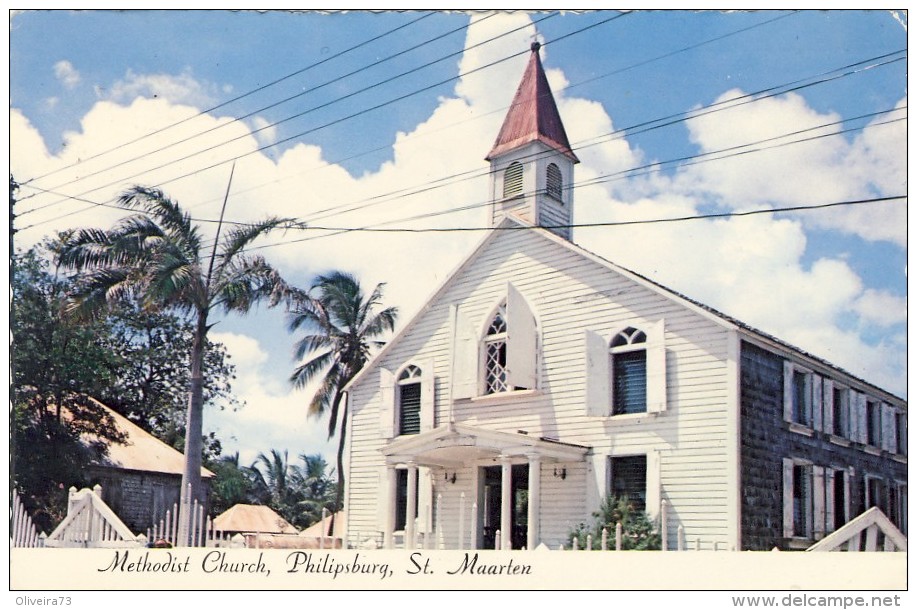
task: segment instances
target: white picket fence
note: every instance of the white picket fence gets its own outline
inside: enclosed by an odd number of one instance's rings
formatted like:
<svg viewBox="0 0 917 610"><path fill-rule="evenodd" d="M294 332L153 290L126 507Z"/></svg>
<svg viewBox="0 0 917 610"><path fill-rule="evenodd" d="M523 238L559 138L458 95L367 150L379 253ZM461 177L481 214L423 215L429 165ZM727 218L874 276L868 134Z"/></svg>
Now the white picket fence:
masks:
<svg viewBox="0 0 917 610"><path fill-rule="evenodd" d="M18 495L17 491L13 488L11 534L10 543L11 547L22 548L30 548L43 547L47 536L44 532L39 533L21 500Z"/></svg>
<svg viewBox="0 0 917 610"><path fill-rule="evenodd" d="M183 505L189 516L186 525L182 526L182 521L179 517L181 508L177 503L159 522L145 532L135 536L129 529L101 498L101 486L97 485L92 489L77 490L74 486L70 488L68 499L68 514L49 536L38 532L14 489L12 512L11 547L86 548L112 548L156 546L167 547L184 546L207 547L245 547L245 538L238 534L231 538L228 533L216 530L210 518L205 518L203 507L195 501Z"/></svg>

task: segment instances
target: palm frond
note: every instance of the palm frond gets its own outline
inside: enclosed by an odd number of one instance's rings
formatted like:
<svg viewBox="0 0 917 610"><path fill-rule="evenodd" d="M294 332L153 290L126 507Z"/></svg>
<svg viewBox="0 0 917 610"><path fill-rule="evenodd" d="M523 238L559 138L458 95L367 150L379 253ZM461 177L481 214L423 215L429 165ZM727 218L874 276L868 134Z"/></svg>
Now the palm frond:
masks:
<svg viewBox="0 0 917 610"><path fill-rule="evenodd" d="M226 311L248 312L255 303L267 301L271 307L279 304L288 292L288 285L277 270L262 257L248 257L239 254L221 273L211 288L215 305Z"/></svg>
<svg viewBox="0 0 917 610"><path fill-rule="evenodd" d="M218 256L222 265L227 265L232 260L255 240L279 228L283 228L292 223L294 219L272 217L253 224L233 226L226 231L225 236L221 241Z"/></svg>
<svg viewBox="0 0 917 610"><path fill-rule="evenodd" d="M296 367L290 379L296 389L301 389L307 385L320 374L325 370L330 368L333 363L334 353L330 350L317 355Z"/></svg>
<svg viewBox="0 0 917 610"><path fill-rule="evenodd" d="M192 222L190 214L182 209L180 205L169 198L159 189L141 186L137 185L122 193L118 200L119 205L123 207L142 210L151 216L176 240L180 240L195 252L199 254L201 242L197 228Z"/></svg>

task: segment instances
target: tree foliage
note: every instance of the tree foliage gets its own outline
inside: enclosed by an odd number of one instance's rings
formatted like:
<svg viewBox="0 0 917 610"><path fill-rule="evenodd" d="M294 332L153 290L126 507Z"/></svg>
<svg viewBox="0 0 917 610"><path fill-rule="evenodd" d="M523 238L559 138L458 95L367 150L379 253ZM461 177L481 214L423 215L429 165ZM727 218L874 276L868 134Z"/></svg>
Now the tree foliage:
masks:
<svg viewBox="0 0 917 610"><path fill-rule="evenodd" d="M296 367L290 379L296 388L303 388L317 378L321 381L308 406L308 415L314 417L328 415L328 439L339 431L337 462L338 483L336 507L341 508L344 490L343 455L346 439L346 403L342 413L339 413L343 395L343 389L365 365L374 350L382 346L381 336L393 330L398 308L391 307L380 309L384 284L378 284L368 296L364 293L358 280L351 274L337 271L316 278L308 295L300 293L291 308L289 326L291 333L303 329L307 333L295 342L294 351L296 360L306 360Z"/></svg>
<svg viewBox="0 0 917 610"><path fill-rule="evenodd" d="M60 244L52 241L13 257L11 322L12 342L11 357L13 409L11 419L11 471L17 488L45 531L65 516L67 488L85 486L84 466L105 454L105 439L113 443L121 440L110 418L91 399L95 398L131 420L161 440L179 450L184 442L189 360L193 329L188 319L173 314L147 312L128 300L107 316L80 320L66 314L67 298L74 282L54 264L53 256ZM230 391L234 370L222 345L208 343L205 352L205 401L225 407L240 407ZM211 435L202 441L209 459L220 454L220 441ZM79 437L84 432L100 438L100 442L91 445Z"/></svg>
<svg viewBox="0 0 917 610"><path fill-rule="evenodd" d="M588 535L592 536L592 550L600 550L603 529L608 532L608 550L614 550L616 523L622 523L622 550L659 550L661 546L661 538L655 525L645 511L637 510L627 496L619 497L609 493L604 499L598 511L594 512L591 526L584 523L579 524L570 532L569 539L571 546L575 538L578 548L583 549L587 547Z"/></svg>
<svg viewBox="0 0 917 610"><path fill-rule="evenodd" d="M238 453L226 456L208 465L217 475L211 486L211 515L218 515L238 503L256 504L268 506L297 528L305 528L320 520L324 509L333 510L335 499L335 485L332 472L328 471L327 464L322 456L301 454L298 463L290 463L288 453L273 449L266 453L260 453L253 464L247 467L240 464Z"/></svg>
<svg viewBox="0 0 917 610"><path fill-rule="evenodd" d="M267 300L276 305L285 295L285 284L277 272L263 257L250 255L245 252L252 242L278 228L289 225L289 220L272 218L250 225L235 225L221 233L222 223L218 225L213 247L206 247L199 227L182 207L158 189L136 186L121 195L118 205L136 212L120 220L110 229L89 228L74 232L66 241L60 253L62 263L79 272L79 282L71 310L93 318L125 299L133 299L148 311L170 311L191 315L193 326L184 454L185 460L181 489L190 489L191 498L203 499L201 483L205 350L211 315L216 311L246 313L259 301Z"/></svg>

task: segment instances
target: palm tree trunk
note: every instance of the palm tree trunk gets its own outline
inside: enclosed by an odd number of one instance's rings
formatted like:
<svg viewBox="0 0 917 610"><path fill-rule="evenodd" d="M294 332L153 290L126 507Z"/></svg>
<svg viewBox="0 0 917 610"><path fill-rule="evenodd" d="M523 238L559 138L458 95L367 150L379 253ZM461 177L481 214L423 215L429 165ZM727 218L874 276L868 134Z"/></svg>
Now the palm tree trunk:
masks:
<svg viewBox="0 0 917 610"><path fill-rule="evenodd" d="M335 512L342 510L343 506L343 501L345 480L343 463L344 455L344 450L346 439L346 422L348 406L348 402L345 398L340 427L339 445L337 455L337 461L338 483L336 491Z"/></svg>
<svg viewBox="0 0 917 610"><path fill-rule="evenodd" d="M187 508L193 505L194 499L203 504L205 499L201 489L203 399L203 359L207 328L207 310L200 310L193 340L191 358L191 374L185 436L184 467L180 497L184 500L180 523L182 532L186 532L184 543L191 544L191 534L189 530L191 513Z"/></svg>

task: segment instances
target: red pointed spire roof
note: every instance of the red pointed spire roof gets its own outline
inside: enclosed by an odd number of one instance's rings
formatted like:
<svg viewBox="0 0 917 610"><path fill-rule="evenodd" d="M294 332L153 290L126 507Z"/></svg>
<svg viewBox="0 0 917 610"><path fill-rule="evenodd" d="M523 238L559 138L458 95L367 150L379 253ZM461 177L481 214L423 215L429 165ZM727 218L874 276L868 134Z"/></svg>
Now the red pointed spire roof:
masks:
<svg viewBox="0 0 917 610"><path fill-rule="evenodd" d="M579 160L572 151L552 93L541 63L539 55L540 43L534 41L531 47L532 53L527 67L494 145L487 157L488 161L504 153L533 141L540 141L564 154L576 164Z"/></svg>

